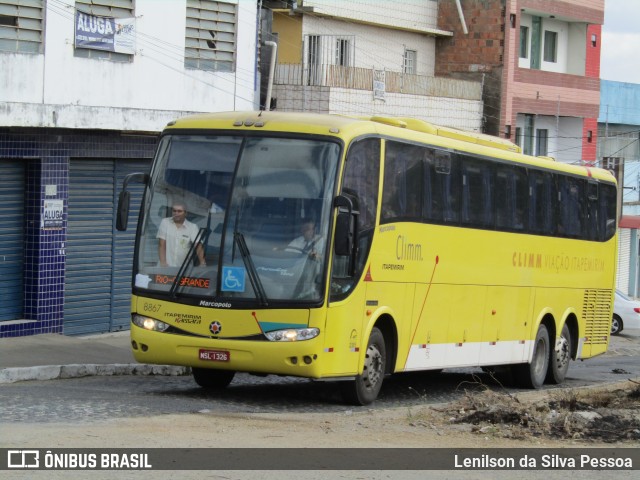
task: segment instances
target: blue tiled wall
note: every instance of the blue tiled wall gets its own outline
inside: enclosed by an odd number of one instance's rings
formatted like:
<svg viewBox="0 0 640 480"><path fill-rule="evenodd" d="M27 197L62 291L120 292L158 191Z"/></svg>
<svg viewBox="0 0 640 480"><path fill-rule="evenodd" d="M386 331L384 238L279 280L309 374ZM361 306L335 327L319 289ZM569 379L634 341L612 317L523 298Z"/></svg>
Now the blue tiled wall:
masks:
<svg viewBox="0 0 640 480"><path fill-rule="evenodd" d="M65 253L69 183L69 170L70 158L104 159L127 159L152 158L157 140L156 135L124 136L117 132L87 132L47 129L26 129L18 132L0 128L0 162L4 159L24 159L26 165L24 219L24 288L23 321L0 322L0 337L8 337L48 333L62 333L64 318ZM41 219L44 200L63 200L64 209L62 226L49 229L42 228ZM55 185L55 194L46 196L45 187Z"/></svg>

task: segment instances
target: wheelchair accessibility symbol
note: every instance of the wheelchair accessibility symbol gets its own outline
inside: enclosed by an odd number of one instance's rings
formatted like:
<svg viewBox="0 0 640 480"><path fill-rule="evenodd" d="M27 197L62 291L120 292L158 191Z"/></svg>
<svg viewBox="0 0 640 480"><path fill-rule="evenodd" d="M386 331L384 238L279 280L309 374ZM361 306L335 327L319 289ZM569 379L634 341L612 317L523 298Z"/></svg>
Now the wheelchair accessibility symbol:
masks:
<svg viewBox="0 0 640 480"><path fill-rule="evenodd" d="M241 292L245 292L245 269L241 267L223 267L222 272L222 282L221 289L222 291Z"/></svg>

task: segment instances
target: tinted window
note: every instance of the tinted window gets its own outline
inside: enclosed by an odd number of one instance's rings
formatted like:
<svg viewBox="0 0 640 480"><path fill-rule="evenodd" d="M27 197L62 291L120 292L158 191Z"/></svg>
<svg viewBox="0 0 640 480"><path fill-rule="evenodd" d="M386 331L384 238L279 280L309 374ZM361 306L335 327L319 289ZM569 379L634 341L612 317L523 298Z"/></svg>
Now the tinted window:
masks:
<svg viewBox="0 0 640 480"><path fill-rule="evenodd" d="M420 221L422 214L422 205L423 163L422 159L424 148L389 141L386 148L384 182L382 205L382 223L397 220L403 220Z"/></svg>
<svg viewBox="0 0 640 480"><path fill-rule="evenodd" d="M493 180L493 169L490 163L476 160L469 157L462 157L462 221L465 225L488 227L493 227L493 204L492 200Z"/></svg>
<svg viewBox="0 0 640 480"><path fill-rule="evenodd" d="M560 214L558 220L558 233L563 236L576 237L586 236L585 220L586 202L586 184L585 180L571 177L558 176L559 200L559 204Z"/></svg>
<svg viewBox="0 0 640 480"><path fill-rule="evenodd" d="M460 215L460 174L457 161L449 152L432 149L424 149L424 163L425 189L423 210L424 218L435 223L458 223Z"/></svg>
<svg viewBox="0 0 640 480"><path fill-rule="evenodd" d="M557 203L557 198L554 180L553 176L549 173L530 169L529 174L529 231L540 234L551 235L555 233L556 227L554 208Z"/></svg>

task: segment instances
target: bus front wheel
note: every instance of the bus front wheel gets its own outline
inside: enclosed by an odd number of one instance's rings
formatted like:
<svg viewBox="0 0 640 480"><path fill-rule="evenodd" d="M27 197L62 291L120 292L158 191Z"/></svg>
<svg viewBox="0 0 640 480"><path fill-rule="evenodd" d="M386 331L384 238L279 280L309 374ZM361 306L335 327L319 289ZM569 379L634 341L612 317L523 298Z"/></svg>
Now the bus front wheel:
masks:
<svg viewBox="0 0 640 480"><path fill-rule="evenodd" d="M192 367L192 372L195 382L201 387L207 389L224 389L230 384L234 377L235 373L234 371L209 369Z"/></svg>
<svg viewBox="0 0 640 480"><path fill-rule="evenodd" d="M374 327L369 338L362 374L357 376L355 380L341 383L342 393L344 400L349 403L356 405L367 405L374 401L377 397L381 388L386 370L386 349L384 337L379 329Z"/></svg>
<svg viewBox="0 0 640 480"><path fill-rule="evenodd" d="M512 374L516 383L521 387L526 388L538 388L542 386L545 380L549 363L550 355L550 346L548 330L545 325L541 324L538 330L534 344L534 349L531 363L514 365L512 368Z"/></svg>

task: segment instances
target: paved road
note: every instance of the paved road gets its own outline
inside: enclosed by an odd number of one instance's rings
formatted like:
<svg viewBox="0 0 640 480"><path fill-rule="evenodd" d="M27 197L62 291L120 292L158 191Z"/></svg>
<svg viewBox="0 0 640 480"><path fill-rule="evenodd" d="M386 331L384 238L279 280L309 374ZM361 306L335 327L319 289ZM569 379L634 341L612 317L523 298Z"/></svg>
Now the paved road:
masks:
<svg viewBox="0 0 640 480"><path fill-rule="evenodd" d="M0 399L4 422L47 422L67 420L76 422L93 421L121 416L146 416L171 413L186 413L202 411L249 413L310 412L343 412L352 408L343 404L337 384L311 381L303 379L273 377L258 377L239 373L228 389L220 392L208 392L197 387L190 376L176 377L123 376L105 377L90 377L60 380L24 382L0 386ZM446 370L442 374L416 373L395 375L386 379L378 400L368 408L402 407L451 401L470 391L488 385L496 389L506 388L479 369ZM610 351L605 355L585 361L572 362L565 386L575 387L640 378L640 330L612 338Z"/></svg>

